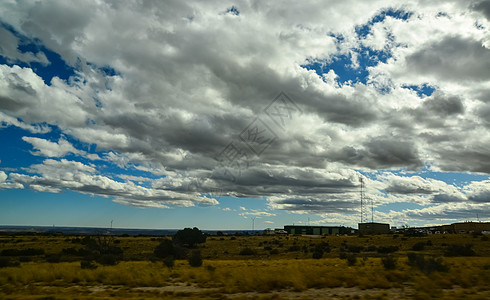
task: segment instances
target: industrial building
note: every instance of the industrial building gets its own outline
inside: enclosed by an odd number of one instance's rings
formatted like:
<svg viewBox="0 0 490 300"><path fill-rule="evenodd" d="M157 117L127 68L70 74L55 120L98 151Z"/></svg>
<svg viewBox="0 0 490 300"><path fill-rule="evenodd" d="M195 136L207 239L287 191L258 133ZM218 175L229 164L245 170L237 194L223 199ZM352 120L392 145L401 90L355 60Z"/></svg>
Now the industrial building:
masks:
<svg viewBox="0 0 490 300"><path fill-rule="evenodd" d="M425 234L430 234L449 233L454 234L477 233L482 233L486 234L490 233L490 222L473 222L469 221L467 222L463 222L446 225L442 225L426 227L415 227L407 228L399 230L399 232L404 233L408 231L414 231Z"/></svg>
<svg viewBox="0 0 490 300"><path fill-rule="evenodd" d="M289 234L313 235L340 234L349 234L353 232L353 229L342 226L303 226L289 225L284 226L284 230Z"/></svg>
<svg viewBox="0 0 490 300"><path fill-rule="evenodd" d="M385 234L390 233L390 225L385 223L376 223L373 222L369 223L359 223L358 226L358 230L360 234Z"/></svg>
<svg viewBox="0 0 490 300"><path fill-rule="evenodd" d="M451 224L452 229L451 227L453 233L476 233L489 232L490 230L490 222L464 222L462 223L455 223Z"/></svg>

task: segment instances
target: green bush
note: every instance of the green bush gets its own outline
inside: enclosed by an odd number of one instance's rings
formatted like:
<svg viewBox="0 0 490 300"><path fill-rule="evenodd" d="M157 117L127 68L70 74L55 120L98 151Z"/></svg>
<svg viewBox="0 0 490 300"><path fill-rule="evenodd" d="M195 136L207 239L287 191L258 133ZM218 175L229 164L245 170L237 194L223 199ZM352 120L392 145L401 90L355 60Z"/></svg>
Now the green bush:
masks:
<svg viewBox="0 0 490 300"><path fill-rule="evenodd" d="M81 263L81 268L84 269L96 269L97 267L97 265L93 263L91 262L93 261L87 260L82 260Z"/></svg>
<svg viewBox="0 0 490 300"><path fill-rule="evenodd" d="M349 266L354 266L356 264L357 260L357 256L353 254L349 254L348 256L347 254L347 261Z"/></svg>
<svg viewBox="0 0 490 300"><path fill-rule="evenodd" d="M59 254L48 254L50 255L46 255L45 258L46 262L53 263L59 263L61 259L61 255Z"/></svg>
<svg viewBox="0 0 490 300"><path fill-rule="evenodd" d="M279 250L277 249L272 249L272 251L271 249L269 253L272 255L279 254Z"/></svg>
<svg viewBox="0 0 490 300"><path fill-rule="evenodd" d="M154 253L155 256L160 258L164 258L170 256L174 256L175 254L175 250L174 245L172 241L168 239L165 239L161 241L159 245L155 248Z"/></svg>
<svg viewBox="0 0 490 300"><path fill-rule="evenodd" d="M186 228L182 230L179 230L173 237L174 244L175 243L180 244L185 246L192 247L191 248L198 244L203 243L205 243L206 239L207 236L200 231L197 227L193 227L195 228Z"/></svg>
<svg viewBox="0 0 490 300"><path fill-rule="evenodd" d="M248 247L246 247L242 249L239 253L239 255L254 255L257 253L254 250Z"/></svg>
<svg viewBox="0 0 490 300"><path fill-rule="evenodd" d="M387 270L391 270L396 269L397 263L397 259L394 257L390 255L389 255L382 258L382 263L385 269Z"/></svg>
<svg viewBox="0 0 490 300"><path fill-rule="evenodd" d="M20 256L19 259L20 262L28 262L32 261L32 258L29 256Z"/></svg>
<svg viewBox="0 0 490 300"><path fill-rule="evenodd" d="M190 266L195 267L199 267L202 265L203 261L201 256L201 252L198 250L193 250L188 260Z"/></svg>
<svg viewBox="0 0 490 300"><path fill-rule="evenodd" d="M41 255L45 254L44 249L30 248L26 248L28 249L3 249L0 255L3 256L32 256Z"/></svg>
<svg viewBox="0 0 490 300"><path fill-rule="evenodd" d="M321 259L323 256L324 252L321 250L316 249L313 253L312 256L313 259Z"/></svg>
<svg viewBox="0 0 490 300"><path fill-rule="evenodd" d="M9 257L1 256L0 257L0 268L16 266L18 266L21 264L18 262L12 262Z"/></svg>
<svg viewBox="0 0 490 300"><path fill-rule="evenodd" d="M420 251L424 250L426 243L422 242L418 242L412 246L412 250L415 251Z"/></svg>
<svg viewBox="0 0 490 300"><path fill-rule="evenodd" d="M362 246L349 245L345 245L344 248L346 250L349 252L354 253L359 253L364 250L364 247Z"/></svg>
<svg viewBox="0 0 490 300"><path fill-rule="evenodd" d="M429 274L435 271L442 272L447 272L450 268L443 262L442 258L438 258L430 257L426 259L424 255L415 253L408 253L408 264L413 267L417 268L424 273Z"/></svg>
<svg viewBox="0 0 490 300"><path fill-rule="evenodd" d="M382 254L386 254L391 253L398 251L399 248L396 246L382 246L377 248L377 252Z"/></svg>
<svg viewBox="0 0 490 300"><path fill-rule="evenodd" d="M302 248L298 245L293 245L289 247L288 250L290 252L294 252L302 250L300 249Z"/></svg>
<svg viewBox="0 0 490 300"><path fill-rule="evenodd" d="M97 258L97 262L103 265L115 265L119 263L119 258L117 255L111 254L102 254Z"/></svg>
<svg viewBox="0 0 490 300"><path fill-rule="evenodd" d="M448 245L445 254L445 256L472 256L476 255L475 251L472 249L472 245L470 244L464 245L454 244L452 245Z"/></svg>
<svg viewBox="0 0 490 300"><path fill-rule="evenodd" d="M172 269L174 267L175 261L175 260L173 256L168 256L163 259L164 266L165 265L167 268Z"/></svg>
<svg viewBox="0 0 490 300"><path fill-rule="evenodd" d="M375 252L377 251L377 247L375 245L371 245L367 247L366 251L371 252Z"/></svg>

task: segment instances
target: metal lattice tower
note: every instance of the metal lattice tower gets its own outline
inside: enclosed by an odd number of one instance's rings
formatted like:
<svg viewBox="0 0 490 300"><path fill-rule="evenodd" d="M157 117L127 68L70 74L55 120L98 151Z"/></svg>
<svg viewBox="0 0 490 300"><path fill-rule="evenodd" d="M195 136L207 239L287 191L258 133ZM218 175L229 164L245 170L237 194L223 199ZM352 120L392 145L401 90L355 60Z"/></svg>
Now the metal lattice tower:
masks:
<svg viewBox="0 0 490 300"><path fill-rule="evenodd" d="M372 196L370 200L371 200L371 223L374 223L374 202L372 198Z"/></svg>
<svg viewBox="0 0 490 300"><path fill-rule="evenodd" d="M365 216L364 207L364 196L365 198L364 191L364 181L363 177L360 176L359 178L360 182L360 201L361 205L360 212L361 218L360 222L363 223L364 223L364 214Z"/></svg>

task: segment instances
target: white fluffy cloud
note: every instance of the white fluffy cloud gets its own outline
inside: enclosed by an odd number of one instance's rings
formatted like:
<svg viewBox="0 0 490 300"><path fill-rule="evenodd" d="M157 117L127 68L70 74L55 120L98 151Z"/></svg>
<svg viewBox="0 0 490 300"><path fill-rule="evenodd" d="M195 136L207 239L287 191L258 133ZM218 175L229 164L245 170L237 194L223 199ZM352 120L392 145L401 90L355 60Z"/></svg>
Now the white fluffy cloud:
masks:
<svg viewBox="0 0 490 300"><path fill-rule="evenodd" d="M29 137L25 136L21 139L29 143L33 146L36 151L31 151L32 155L51 157L60 157L64 156L69 153L78 154L83 154L83 152L74 148L71 143L70 143L64 139L59 139L58 143L52 142L44 139L33 137Z"/></svg>
<svg viewBox="0 0 490 300"><path fill-rule="evenodd" d="M414 172L428 165L434 171L449 171L490 173L490 140L489 129L490 62L488 6L483 1L471 5L463 1L402 1L339 1L328 3L287 1L281 4L242 1L234 2L208 1L174 2L146 1L141 5L134 2L90 1L75 5L65 1L35 2L5 2L0 5L0 19L27 39L35 39L59 55L76 72L68 81L55 77L46 83L34 68L0 65L0 121L3 127L13 125L38 133L49 131L45 124L58 126L64 134L96 148L101 156L91 156L62 138L55 142L39 137L23 137L34 148L33 155L60 158L70 153L86 158L103 160L122 168L148 171L165 177L148 180L123 174L104 174L102 167L65 160L47 160L25 172L13 171L2 181L25 185L40 191L58 191L65 189L116 197L117 202L130 205L159 207L217 203L199 193L217 193L241 197L266 197L270 208L302 212L355 214L361 172L406 169ZM389 175L369 180L370 192L376 203L403 201L434 205L488 202L485 190L476 183L464 190L438 180ZM363 56L369 49L372 61L366 67L366 83L338 82L343 70L325 70L325 77L301 67L309 62L330 63L342 56L350 57L344 69L360 73ZM1 55L14 62L50 64L43 52L23 52L18 49L20 39L4 28L0 28ZM301 111L279 127L264 111L280 91L285 91ZM256 117L275 140L257 157L242 140ZM243 166L224 166L215 159L231 141L245 149L248 159ZM406 87L425 85L437 90L430 97L422 96ZM372 18L388 11L403 11L409 18L399 18L389 15L374 22ZM375 50L387 54L385 61L376 57ZM63 165L65 174L54 168L57 164ZM366 25L366 35L357 34ZM228 11L233 5L239 13Z"/></svg>

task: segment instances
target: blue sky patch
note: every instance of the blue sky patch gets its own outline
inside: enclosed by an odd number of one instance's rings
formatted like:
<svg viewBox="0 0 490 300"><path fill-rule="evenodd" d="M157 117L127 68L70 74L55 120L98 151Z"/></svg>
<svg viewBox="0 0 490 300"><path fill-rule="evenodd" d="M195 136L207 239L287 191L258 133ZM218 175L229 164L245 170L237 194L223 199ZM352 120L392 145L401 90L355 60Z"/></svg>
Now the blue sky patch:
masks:
<svg viewBox="0 0 490 300"><path fill-rule="evenodd" d="M240 13L238 9L234 6L231 6L233 7L227 9L226 13L232 14L238 16Z"/></svg>
<svg viewBox="0 0 490 300"><path fill-rule="evenodd" d="M330 62L324 62L316 61L300 66L309 70L313 70L320 76L327 73L332 69L338 76L337 80L340 84L349 83L361 83L366 84L368 79L369 74L368 67L373 67L380 63L385 63L391 57L391 53L388 51L382 51L376 50L366 47L362 47L358 49L352 49L352 53L357 54L357 60L359 67L354 67L352 63L353 58L351 53L338 55L331 58Z"/></svg>
<svg viewBox="0 0 490 300"><path fill-rule="evenodd" d="M391 8L390 9L382 11L380 14L376 15L367 23L363 25L356 26L355 30L359 38L364 38L368 35L370 31L372 26L376 23L378 23L383 22L386 18L387 17L391 17L396 19L405 20L409 19L412 15L412 13L401 10L395 10Z"/></svg>
<svg viewBox="0 0 490 300"><path fill-rule="evenodd" d="M421 85L405 85L401 87L406 88L415 91L419 97L430 96L431 96L436 89L434 88L436 87L431 86L426 83L425 83Z"/></svg>
<svg viewBox="0 0 490 300"><path fill-rule="evenodd" d="M67 80L72 76L76 75L74 68L66 64L59 54L48 49L37 39L31 39L19 33L12 27L4 23L0 23L2 27L10 32L19 39L19 43L18 50L22 53L32 53L35 55L41 52L45 55L49 62L48 64L37 62L32 62L28 63L17 61L12 62L4 56L0 55L0 64L4 64L11 67L15 65L25 68L31 68L37 75L41 77L46 84L50 85L52 78L56 76L63 80Z"/></svg>
<svg viewBox="0 0 490 300"><path fill-rule="evenodd" d="M326 61L318 61L314 59L302 66L308 70L313 70L320 76L327 73L332 69L338 76L337 80L340 84L349 83L361 83L366 84L368 79L369 74L368 67L373 67L381 63L385 63L392 55L389 49L377 50L367 47L361 45L359 48L352 48L349 53L344 53L336 55ZM397 19L406 20L411 16L411 13L400 10L395 10L389 9L375 16L366 24L356 27L355 31L360 41L367 36L371 30L371 27L376 23L384 21L389 16ZM335 38L337 46L344 42L343 35L331 33L330 36ZM390 91L382 88L379 92L386 93ZM394 38L389 34L388 39L393 40ZM353 63L357 61L357 65Z"/></svg>

